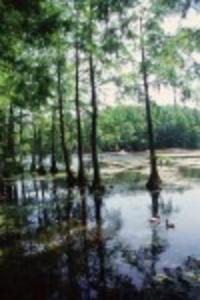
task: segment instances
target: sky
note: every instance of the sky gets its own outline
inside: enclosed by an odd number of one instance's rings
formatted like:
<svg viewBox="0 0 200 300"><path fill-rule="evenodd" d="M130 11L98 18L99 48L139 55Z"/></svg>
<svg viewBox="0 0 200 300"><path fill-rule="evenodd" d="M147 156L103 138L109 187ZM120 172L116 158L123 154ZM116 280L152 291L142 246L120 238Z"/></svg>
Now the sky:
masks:
<svg viewBox="0 0 200 300"><path fill-rule="evenodd" d="M187 28L200 29L200 9L197 9L190 8L187 13L186 17L184 19L179 15L175 14L165 18L163 25L165 32L169 35L175 35L177 31L181 28ZM115 105L119 103L119 91L117 87L114 82L110 82L100 87L101 101L102 106ZM174 100L175 96L173 88L167 87L161 87L160 91L159 89L151 88L151 98L159 104L162 105L174 104ZM192 52L190 59L195 62L200 64L200 52ZM182 103L179 91L176 91L176 100L179 105L185 105L185 103ZM126 97L126 99L123 99L123 103L132 104L134 100L130 97ZM131 64L128 66L126 65L124 70L121 70L123 73L131 70L132 66ZM200 80L198 80L192 84L195 86L200 86ZM197 104L189 102L187 105L194 107ZM200 8L200 1L198 7Z"/></svg>

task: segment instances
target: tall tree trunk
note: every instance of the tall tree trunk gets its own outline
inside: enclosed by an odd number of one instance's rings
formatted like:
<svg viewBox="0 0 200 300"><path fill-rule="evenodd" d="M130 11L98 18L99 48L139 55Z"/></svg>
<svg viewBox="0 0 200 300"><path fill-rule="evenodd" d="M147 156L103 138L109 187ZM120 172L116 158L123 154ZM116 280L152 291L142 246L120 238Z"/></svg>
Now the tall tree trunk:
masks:
<svg viewBox="0 0 200 300"><path fill-rule="evenodd" d="M91 143L92 155L93 173L94 171L93 178L93 187L96 188L100 188L101 184L101 180L100 176L99 165L97 147L97 123L98 119L97 100L95 82L95 73L94 68L93 57L92 53L90 53L89 58L90 79L91 89L91 100L92 114Z"/></svg>
<svg viewBox="0 0 200 300"><path fill-rule="evenodd" d="M0 196L4 194L4 186L3 173L5 162L5 144L4 146L5 138L5 127L6 129L5 122L5 115L3 110L0 110L0 151L1 149L0 154Z"/></svg>
<svg viewBox="0 0 200 300"><path fill-rule="evenodd" d="M51 137L51 166L50 170L52 174L56 174L58 170L57 168L56 159L56 152L55 143L56 131L55 133L56 129L56 112L55 108L53 108L52 115L52 120Z"/></svg>
<svg viewBox="0 0 200 300"><path fill-rule="evenodd" d="M30 171L33 172L37 171L36 170L36 153L37 137L37 133L35 124L33 122L33 132L32 147L32 154L31 161L32 159L31 164Z"/></svg>
<svg viewBox="0 0 200 300"><path fill-rule="evenodd" d="M101 181L100 174L98 157L97 146L97 123L98 119L97 98L96 91L95 74L95 70L94 65L92 48L93 42L93 29L92 18L93 18L92 14L93 12L92 1L90 1L90 22L89 26L90 30L90 40L89 61L89 69L90 75L91 95L91 106L92 110L91 139L92 158L93 170L93 184L92 184L94 189L98 189L101 188Z"/></svg>
<svg viewBox="0 0 200 300"><path fill-rule="evenodd" d="M141 44L141 55L142 69L143 81L145 98L146 114L147 126L148 134L148 138L150 154L150 176L147 183L147 188L151 190L158 189L160 188L161 182L158 172L157 165L157 160L155 147L154 138L154 131L152 119L151 108L151 103L149 93L148 75L147 71L147 67L145 51L144 42L142 38L143 38L142 24L142 20L140 20L140 24Z"/></svg>
<svg viewBox="0 0 200 300"><path fill-rule="evenodd" d="M20 151L19 162L21 170L23 171L23 152L22 148L23 144L23 111L21 107L20 106L19 122L19 127L20 125L19 132L19 140L20 148L19 146Z"/></svg>
<svg viewBox="0 0 200 300"><path fill-rule="evenodd" d="M3 196L4 195L4 191L5 187L3 179L2 174L0 174L0 199L2 195Z"/></svg>
<svg viewBox="0 0 200 300"><path fill-rule="evenodd" d="M43 148L42 131L40 127L38 130L38 134L37 138L38 142L38 170L37 170L40 175L45 175L46 173L46 171L44 167L43 161L44 157Z"/></svg>
<svg viewBox="0 0 200 300"><path fill-rule="evenodd" d="M85 174L83 158L83 146L82 137L81 118L80 108L79 91L79 67L80 63L79 52L79 44L76 36L75 51L75 62L76 66L75 79L75 85L76 83L75 90L75 102L76 108L77 128L77 132L78 152L78 158L79 164L78 177L79 183L80 185L84 185L86 180L85 179Z"/></svg>
<svg viewBox="0 0 200 300"><path fill-rule="evenodd" d="M7 163L6 172L8 176L15 172L16 163L15 152L15 143L14 134L15 129L14 120L14 113L13 106L14 105L10 104L8 122L8 126L7 145Z"/></svg>
<svg viewBox="0 0 200 300"><path fill-rule="evenodd" d="M66 173L67 177L67 181L70 186L73 186L75 183L75 179L73 173L71 169L70 162L69 152L66 141L65 136L65 128L64 119L63 104L63 100L61 86L61 68L60 61L58 61L57 68L57 86L58 100L59 118L61 143L64 160Z"/></svg>

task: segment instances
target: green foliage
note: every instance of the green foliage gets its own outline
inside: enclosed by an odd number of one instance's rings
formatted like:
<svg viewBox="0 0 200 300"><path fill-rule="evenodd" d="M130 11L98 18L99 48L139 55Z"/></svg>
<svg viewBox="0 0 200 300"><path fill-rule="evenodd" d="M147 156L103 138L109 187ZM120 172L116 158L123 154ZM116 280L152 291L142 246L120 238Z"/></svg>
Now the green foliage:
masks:
<svg viewBox="0 0 200 300"><path fill-rule="evenodd" d="M156 83L163 85L169 85L180 93L183 99L197 100L199 96L192 84L199 77L199 64L188 60L191 53L199 50L200 40L199 30L183 28L173 36L166 35L162 26L165 16L180 12L186 13L192 2L187 0L166 1L160 0L149 1L133 0L79 0L62 1L1 0L0 5L1 33L0 40L0 116L1 120L0 155L8 160L19 161L19 156L27 156L31 154L33 146L33 123L37 132L41 131L44 156L51 154L51 116L52 108L58 110L58 98L57 63L61 64L60 92L63 98L63 109L66 140L71 151L77 151L77 137L74 100L75 94L75 63L74 46L77 41L80 49L80 76L79 89L82 119L84 151L91 152L91 135L90 80L88 66L88 56L92 54L96 82L97 100L101 98L98 89L102 83L114 82L119 88L118 98L125 97L143 100L141 80L141 64L138 55L141 49L141 40L144 41L149 79L154 78ZM147 134L144 107L140 106L120 106L103 109L99 109L98 130L98 148L103 151L126 149L131 150L140 150L147 149ZM199 138L199 113L190 109L167 107L160 107L153 105L153 122L155 130L156 147L161 148L172 147L199 148ZM62 158L59 131L59 121L56 120L56 144L57 158ZM7 157L8 143L12 144L14 157ZM139 31L138 25L141 18L143 25L143 37ZM13 117L9 119L9 108L11 104L13 108ZM124 71L124 65L130 66L132 62L133 70ZM23 117L21 121L18 113L21 109ZM144 11L137 12L143 6Z"/></svg>
<svg viewBox="0 0 200 300"><path fill-rule="evenodd" d="M147 142L145 118L143 109L141 107L119 106L111 108L101 111L99 123L99 146L103 151L126 149L124 150L142 150L147 149ZM195 110L187 108L175 108L170 106L162 107L154 105L153 108L153 119L155 130L156 147L160 149L169 148L183 148L196 149L200 147L200 113Z"/></svg>
<svg viewBox="0 0 200 300"><path fill-rule="evenodd" d="M135 149L139 150L145 147L146 141L144 140L145 134L145 119L143 109L135 107L133 110L132 107L124 107L121 106L107 109L100 114L99 123L99 131L100 141L99 143L102 150L110 150L131 149ZM138 143L139 139L141 141Z"/></svg>

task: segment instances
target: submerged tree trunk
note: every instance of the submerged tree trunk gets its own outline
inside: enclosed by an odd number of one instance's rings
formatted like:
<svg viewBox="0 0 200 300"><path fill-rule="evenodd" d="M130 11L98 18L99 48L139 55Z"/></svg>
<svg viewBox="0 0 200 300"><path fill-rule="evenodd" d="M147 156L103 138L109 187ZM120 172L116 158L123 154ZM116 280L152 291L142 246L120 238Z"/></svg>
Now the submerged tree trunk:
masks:
<svg viewBox="0 0 200 300"><path fill-rule="evenodd" d="M80 185L84 185L86 180L85 178L85 174L83 158L83 146L82 137L81 118L80 108L79 91L79 66L80 62L79 55L79 44L76 37L75 52L76 52L75 59L76 68L75 77L75 102L76 108L77 128L77 132L78 152L78 158L79 164L78 177L79 183Z"/></svg>
<svg viewBox="0 0 200 300"><path fill-rule="evenodd" d="M149 93L148 75L147 70L147 66L145 52L144 43L142 40L141 45L141 50L142 70L143 80L145 99L146 113L146 117L148 134L148 138L150 154L150 175L149 179L147 183L147 188L151 190L158 189L159 189L161 185L161 181L158 173L157 164L157 160L155 147L154 138L154 131L152 118L151 109L151 103ZM142 20L140 24L141 28L141 33L140 31L141 39L143 35L142 28Z"/></svg>
<svg viewBox="0 0 200 300"><path fill-rule="evenodd" d="M72 170L71 171L70 160L69 151L67 145L65 137L65 130L64 119L63 104L63 100L61 86L61 69L60 60L57 65L57 85L58 101L59 117L60 131L61 143L64 160L66 173L67 177L67 181L70 186L73 186L75 183L75 179Z"/></svg>
<svg viewBox="0 0 200 300"><path fill-rule="evenodd" d="M55 107L52 112L52 120L51 137L51 166L50 170L52 174L56 174L58 170L57 168L56 159L56 149L55 144L56 132L56 112Z"/></svg>

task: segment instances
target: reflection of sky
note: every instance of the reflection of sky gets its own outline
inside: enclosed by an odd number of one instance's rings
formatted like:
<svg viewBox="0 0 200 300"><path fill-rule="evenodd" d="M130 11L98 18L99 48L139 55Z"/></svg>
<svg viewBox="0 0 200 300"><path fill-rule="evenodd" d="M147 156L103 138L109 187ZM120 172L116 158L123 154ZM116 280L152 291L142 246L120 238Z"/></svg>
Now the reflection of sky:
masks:
<svg viewBox="0 0 200 300"><path fill-rule="evenodd" d="M162 208L159 212L161 219L161 224L157 226L156 231L158 236L167 246L164 252L160 255L160 259L158 264L158 268L169 265L179 265L189 256L200 256L200 219L199 214L200 210L199 191L198 187L183 192L173 191L161 192L160 203L162 202ZM115 190L106 195L103 199L102 216L104 220L103 226L106 230L114 231L107 246L110 248L119 243L129 250L132 251L151 246L153 229L149 222L151 215L151 199L150 194L146 191L139 191L135 192L122 190ZM34 202L29 202L30 198L26 200L29 208L27 218L30 223L29 226L33 228L38 226L38 215L42 213L45 206L48 211L48 215L53 225L56 211L56 203L59 203L61 212L65 213L64 203L67 191L64 191L61 187L56 190L59 196L55 202L48 190L53 188L51 182L46 186L44 192L45 198L42 198L41 185L37 183L38 189L38 199L32 190L34 186L31 182L27 181L29 193ZM87 213L90 217L87 221L89 230L95 225L95 210L93 196L87 196ZM175 229L166 230L165 225L166 217L171 222L175 224ZM77 208L79 205L80 197L76 197L73 201L74 213L78 212ZM18 186L19 200L18 205L21 205L21 189L18 181ZM170 207L171 209L166 216L164 212Z"/></svg>
<svg viewBox="0 0 200 300"><path fill-rule="evenodd" d="M195 187L192 189L181 192L177 191L162 191L160 197L160 205L159 214L161 218L161 225L150 225L149 220L152 215L150 194L144 190L136 190L138 191L126 190L125 186L120 191L116 185L113 190L109 190L109 192L103 196L101 209L99 206L99 220L102 225L101 231L103 240L101 241L106 250L104 253L106 258L106 267L115 274L127 276L139 287L143 284L144 273L153 274L155 262L156 270L160 272L165 267L173 268L180 265L186 260L188 256L200 257L200 219L199 215L200 209L199 192L199 188ZM22 245L26 254L43 251L46 247L54 245L61 245L66 238L66 228L68 217L70 218L71 236L74 240L73 251L79 251L81 236L84 232L83 224L81 220L82 211L81 206L81 197L77 190L73 191L75 198L71 197L71 207L69 215L67 205L69 202L67 190L62 185L62 181L59 181L57 187L52 182L37 181L37 197L32 190L36 186L28 180L25 183L27 193L25 201L19 200L17 209L19 214L21 209L22 223L19 229L22 234L33 233L22 241ZM87 219L87 236L90 241L94 235L97 224L96 214L97 214L93 195L86 194L85 200ZM94 249L98 249L98 243L88 243L88 250L95 258ZM166 231L165 224L166 217L171 222L175 224L176 228L167 230ZM44 240L34 240L34 234L39 234L43 232ZM22 190L18 181L18 195L20 200ZM137 262L143 271L138 272L136 264ZM60 230L62 227L60 221L63 222L64 228ZM97 264L91 260L92 265ZM101 197L95 200L101 200Z"/></svg>
<svg viewBox="0 0 200 300"><path fill-rule="evenodd" d="M161 218L161 224L157 226L157 234L161 239L162 241L166 241L166 250L158 257L160 258L157 266L158 270L164 267L171 267L179 265L189 256L200 257L200 219L199 214L200 210L199 189L184 191L183 193L175 192L162 192L162 198L164 202L171 198L173 207L176 211L172 211L171 215L168 215L169 221L174 223L177 228L166 230L165 225L165 221L167 217L160 212ZM106 205L107 214L114 209L120 211L122 226L117 236L118 240L131 251L141 248L151 246L152 236L152 230L149 224L149 219L151 215L150 204L151 206L151 199L147 192L142 192L139 194L127 194L123 193L123 195L118 194L112 195L105 201ZM127 269L123 264L122 269Z"/></svg>

